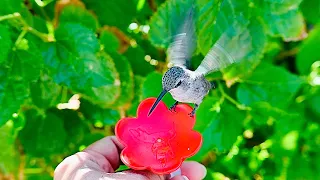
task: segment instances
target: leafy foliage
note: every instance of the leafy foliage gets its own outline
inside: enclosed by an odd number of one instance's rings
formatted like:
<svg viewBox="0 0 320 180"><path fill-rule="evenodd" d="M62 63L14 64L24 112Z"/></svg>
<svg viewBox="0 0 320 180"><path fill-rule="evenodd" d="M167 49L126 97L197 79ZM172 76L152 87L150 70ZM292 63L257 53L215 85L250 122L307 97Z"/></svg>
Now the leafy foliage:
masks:
<svg viewBox="0 0 320 180"><path fill-rule="evenodd" d="M84 148L102 137L114 134L114 125L122 116L135 116L138 104L145 98L158 96L161 90L161 76L167 69L166 50L182 22L186 12L193 4L196 8L195 22L197 39L196 50L193 56L192 69L196 68L209 50L222 34L227 31L232 34L233 39L228 45L235 55L242 54L242 61L217 73L209 74L206 78L216 81L217 88L211 91L200 106L196 114L197 120L195 129L203 134L204 140L202 148L192 159L205 164L208 170L207 179L309 179L319 179L320 141L320 58L319 54L320 32L320 13L318 0L163 0L104 1L84 0L62 1L58 0L1 0L0 5L0 137L0 178L15 179L21 177L28 179L52 179L53 170L62 159ZM175 101L167 94L163 100L169 106ZM241 24L242 30L229 29L230 25L236 23Z"/></svg>

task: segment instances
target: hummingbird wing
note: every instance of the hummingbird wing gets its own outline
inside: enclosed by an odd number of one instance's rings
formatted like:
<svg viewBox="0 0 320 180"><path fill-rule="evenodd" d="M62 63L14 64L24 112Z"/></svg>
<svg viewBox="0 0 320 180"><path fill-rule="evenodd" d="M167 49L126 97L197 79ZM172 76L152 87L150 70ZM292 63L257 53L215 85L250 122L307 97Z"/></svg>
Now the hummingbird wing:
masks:
<svg viewBox="0 0 320 180"><path fill-rule="evenodd" d="M195 7L193 4L190 10L189 10L182 26L178 34L174 36L174 40L170 45L168 49L168 55L169 61L172 65L187 68L189 68L190 64L190 60L194 51L196 42L194 19L194 11Z"/></svg>
<svg viewBox="0 0 320 180"><path fill-rule="evenodd" d="M209 51L199 66L195 71L202 74L208 74L212 72L218 71L227 67L232 64L237 62L243 59L246 54L251 47L251 37L248 30L247 31L246 25L242 24L236 22L223 33L214 45Z"/></svg>

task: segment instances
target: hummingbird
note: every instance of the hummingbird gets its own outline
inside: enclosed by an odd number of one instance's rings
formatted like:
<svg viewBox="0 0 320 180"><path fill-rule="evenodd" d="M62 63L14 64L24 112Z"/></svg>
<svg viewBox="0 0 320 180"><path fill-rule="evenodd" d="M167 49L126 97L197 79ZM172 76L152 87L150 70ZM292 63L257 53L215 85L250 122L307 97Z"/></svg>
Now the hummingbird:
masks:
<svg viewBox="0 0 320 180"><path fill-rule="evenodd" d="M247 46L241 48L240 50L232 46L244 40L248 40L250 37L249 31L245 31L243 24L235 22L221 35L199 65L195 71L190 70L190 60L194 52L196 41L194 23L194 5L188 12L179 34L174 36L174 40L170 45L167 52L169 61L173 66L166 71L162 78L162 91L150 109L148 115L149 116L163 97L169 92L175 100L175 103L168 109L174 111L179 102L186 103L190 103L194 104L193 110L189 114L192 118L201 103L210 90L215 88L214 82L210 82L204 77L208 74L225 68L243 58L245 54ZM234 32L243 32L239 35Z"/></svg>

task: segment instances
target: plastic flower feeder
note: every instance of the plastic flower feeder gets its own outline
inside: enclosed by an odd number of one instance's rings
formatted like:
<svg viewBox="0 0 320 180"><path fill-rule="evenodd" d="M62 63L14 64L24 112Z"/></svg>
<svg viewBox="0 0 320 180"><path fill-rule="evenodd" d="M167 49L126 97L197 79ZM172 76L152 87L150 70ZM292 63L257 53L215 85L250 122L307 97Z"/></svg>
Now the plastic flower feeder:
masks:
<svg viewBox="0 0 320 180"><path fill-rule="evenodd" d="M157 107L149 117L147 115L156 98L148 98L139 105L136 118L122 118L117 124L115 130L116 135L119 140L125 147L121 153L120 157L123 163L132 169L139 170L148 169L157 174L168 174L178 169L184 160L196 154L200 148L202 143L202 135L192 129L195 123L195 117L191 117L187 114L193 110L190 106L185 104L179 104L173 112L170 111L163 102L160 102Z"/></svg>

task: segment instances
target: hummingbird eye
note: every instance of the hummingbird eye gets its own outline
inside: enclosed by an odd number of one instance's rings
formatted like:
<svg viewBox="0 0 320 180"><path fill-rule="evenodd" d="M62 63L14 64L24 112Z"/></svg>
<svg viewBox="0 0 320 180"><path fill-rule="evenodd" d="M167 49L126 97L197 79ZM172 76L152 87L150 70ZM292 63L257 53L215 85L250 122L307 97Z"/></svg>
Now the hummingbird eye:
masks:
<svg viewBox="0 0 320 180"><path fill-rule="evenodd" d="M181 85L182 81L179 81L177 85L174 87L176 88Z"/></svg>

